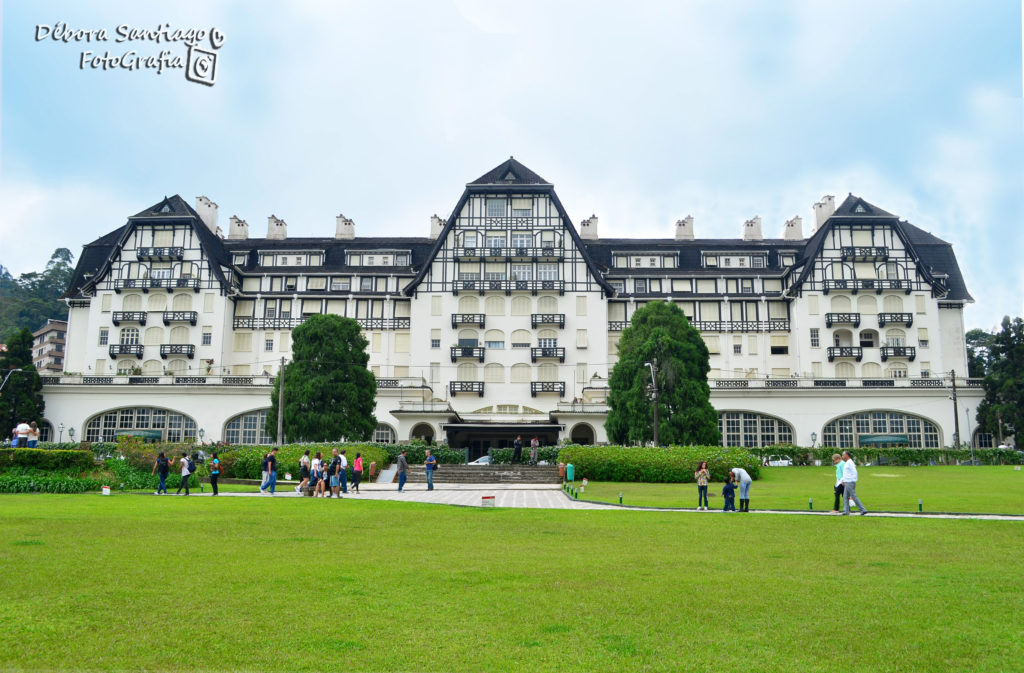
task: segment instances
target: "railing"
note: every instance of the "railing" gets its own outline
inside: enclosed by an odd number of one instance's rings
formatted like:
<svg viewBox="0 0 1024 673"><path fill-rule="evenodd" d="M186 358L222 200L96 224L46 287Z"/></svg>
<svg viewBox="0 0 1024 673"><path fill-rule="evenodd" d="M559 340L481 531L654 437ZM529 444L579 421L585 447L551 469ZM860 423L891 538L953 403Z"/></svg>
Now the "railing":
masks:
<svg viewBox="0 0 1024 673"><path fill-rule="evenodd" d="M421 377L406 377L402 378L376 378L376 385L378 389L420 388L426 387L426 381Z"/></svg>
<svg viewBox="0 0 1024 673"><path fill-rule="evenodd" d="M461 325L476 325L481 328L485 327L486 318L485 314L473 313L469 314L451 314L451 326L454 328Z"/></svg>
<svg viewBox="0 0 1024 673"><path fill-rule="evenodd" d="M115 293L120 293L122 289L140 289L144 292L148 292L149 284L148 279L126 278L128 279L118 279L114 280L113 286Z"/></svg>
<svg viewBox="0 0 1024 673"><path fill-rule="evenodd" d="M184 252L184 247L143 247L137 249L136 254L138 259L143 260L183 260Z"/></svg>
<svg viewBox="0 0 1024 673"><path fill-rule="evenodd" d="M706 332L758 332L781 331L789 331L791 322L787 319L773 319L764 321L690 321L691 325L699 331Z"/></svg>
<svg viewBox="0 0 1024 673"><path fill-rule="evenodd" d="M823 293L826 294L833 290L851 291L855 294L860 290L873 290L879 293L887 289L903 289L907 295L911 292L911 286L909 280L897 279L828 279L823 281Z"/></svg>
<svg viewBox="0 0 1024 673"><path fill-rule="evenodd" d="M872 387L876 388L891 387L895 387L895 379L863 379L861 382L862 387Z"/></svg>
<svg viewBox="0 0 1024 673"><path fill-rule="evenodd" d="M520 291L528 291L535 294L539 291L556 291L560 294L564 294L565 281L561 280L484 280L475 279L471 280L453 280L452 292L456 295L464 291L477 291L482 294L487 291L503 291L507 294Z"/></svg>
<svg viewBox="0 0 1024 673"><path fill-rule="evenodd" d="M533 229L535 226L534 216L511 216L487 217L485 223L486 227L494 227L520 229Z"/></svg>
<svg viewBox="0 0 1024 673"><path fill-rule="evenodd" d="M109 344L109 355L111 358L115 358L121 355L132 355L140 359L143 357L143 346L140 344Z"/></svg>
<svg viewBox="0 0 1024 673"><path fill-rule="evenodd" d="M630 324L630 321L609 321L608 326L608 330L611 332L620 332L627 328Z"/></svg>
<svg viewBox="0 0 1024 673"><path fill-rule="evenodd" d="M859 327L861 320L861 313L826 313L826 327L829 328L836 324L847 324L855 327Z"/></svg>
<svg viewBox="0 0 1024 673"><path fill-rule="evenodd" d="M165 359L169 355L184 355L191 359L194 357L195 350L195 346L191 344L162 344L160 347L160 356Z"/></svg>
<svg viewBox="0 0 1024 673"><path fill-rule="evenodd" d="M196 311L166 311L162 313L162 320L164 325L168 325L172 322L187 322L194 326L196 326L198 314Z"/></svg>
<svg viewBox="0 0 1024 673"><path fill-rule="evenodd" d="M557 393L560 397L565 395L565 382L551 382L545 381L543 382L531 382L531 396L535 397L537 394L552 393Z"/></svg>
<svg viewBox="0 0 1024 673"><path fill-rule="evenodd" d="M880 348L880 358L884 362L891 358L906 358L913 362L916 356L916 347L908 346L884 346Z"/></svg>
<svg viewBox="0 0 1024 673"><path fill-rule="evenodd" d="M128 376L128 383L131 385L149 385L158 384L160 376Z"/></svg>
<svg viewBox="0 0 1024 673"><path fill-rule="evenodd" d="M908 379L911 387L923 387L940 388L944 387L945 383L943 379L933 378L923 378L921 379ZM983 383L983 379L968 379L964 381L965 387L982 387Z"/></svg>
<svg viewBox="0 0 1024 673"><path fill-rule="evenodd" d="M855 388L880 390L933 388L938 389L951 387L951 380L947 377L911 378L907 377L880 379L867 378L863 379L853 378L808 378L802 377L780 378L761 378L725 378L709 379L709 385L714 389L725 391L729 389L786 389ZM983 385L983 379L963 379L958 377L957 382L958 387L977 389Z"/></svg>
<svg viewBox="0 0 1024 673"><path fill-rule="evenodd" d="M117 326L122 322L133 322L146 326L147 312L112 312L112 321L113 325Z"/></svg>
<svg viewBox="0 0 1024 673"><path fill-rule="evenodd" d="M824 387L847 387L847 379L813 379L813 386L817 388Z"/></svg>
<svg viewBox="0 0 1024 673"><path fill-rule="evenodd" d="M190 385L229 386L272 386L272 378L266 375L250 376L178 376L170 374L156 376L91 376L67 375L56 377L44 377L43 385Z"/></svg>
<svg viewBox="0 0 1024 673"><path fill-rule="evenodd" d="M556 408L558 412L581 413L595 413L599 414L608 412L608 406L606 402L587 402L573 401L571 402L558 402Z"/></svg>
<svg viewBox="0 0 1024 673"><path fill-rule="evenodd" d="M304 318L294 318L288 317L276 318L234 317L233 324L234 329L289 329L299 326L304 320Z"/></svg>
<svg viewBox="0 0 1024 673"><path fill-rule="evenodd" d="M476 393L481 397L484 395L484 382L466 381L451 381L449 384L449 390L451 395L455 395L461 393Z"/></svg>
<svg viewBox="0 0 1024 673"><path fill-rule="evenodd" d="M364 330L387 330L410 329L411 323L411 319L406 316L401 318L360 318L356 320Z"/></svg>
<svg viewBox="0 0 1024 673"><path fill-rule="evenodd" d="M560 363L565 361L565 347L533 347L531 350L531 359L534 363L539 359L558 359Z"/></svg>
<svg viewBox="0 0 1024 673"><path fill-rule="evenodd" d="M863 356L863 351L862 347L847 346L827 347L827 357L830 362L837 358L854 358L860 362Z"/></svg>
<svg viewBox="0 0 1024 673"><path fill-rule="evenodd" d="M193 289L193 291L198 292L200 287L200 280L196 278L151 278L148 285L152 288L160 288L168 290L187 288Z"/></svg>
<svg viewBox="0 0 1024 673"><path fill-rule="evenodd" d="M879 327L885 327L886 324L891 323L896 323L903 324L908 328L912 326L913 322L913 313L878 313L878 321Z"/></svg>
<svg viewBox="0 0 1024 673"><path fill-rule="evenodd" d="M450 353L451 361L454 362L458 359L465 358L474 358L482 362L484 361L485 353L485 347L472 347L452 346L450 349Z"/></svg>
<svg viewBox="0 0 1024 673"><path fill-rule="evenodd" d="M844 260L872 260L879 261L888 259L888 247L866 246L845 246L841 248L841 255Z"/></svg>
<svg viewBox="0 0 1024 673"><path fill-rule="evenodd" d="M560 259L564 257L564 249L555 246L525 247L488 246L458 248L453 252L454 259L473 258L527 258L536 259L543 258Z"/></svg>
<svg viewBox="0 0 1024 673"><path fill-rule="evenodd" d="M565 314L531 314L531 325L534 329L540 325L556 325L560 328L564 328L565 322Z"/></svg>

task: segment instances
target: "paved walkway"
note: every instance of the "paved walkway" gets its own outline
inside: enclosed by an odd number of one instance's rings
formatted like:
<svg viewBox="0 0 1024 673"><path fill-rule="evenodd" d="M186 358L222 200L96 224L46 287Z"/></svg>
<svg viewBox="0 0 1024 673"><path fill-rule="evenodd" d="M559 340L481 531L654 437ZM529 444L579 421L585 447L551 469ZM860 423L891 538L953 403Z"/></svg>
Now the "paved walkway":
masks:
<svg viewBox="0 0 1024 673"><path fill-rule="evenodd" d="M427 492L425 484L407 484L401 494L393 484L361 484L361 494L348 493L345 498L355 500L387 500L463 506L482 506L483 496L494 496L495 507L521 508L676 512L698 515L734 515L716 510L698 512L691 508L653 508L618 505L571 499L556 485L486 484L445 484ZM1010 521L1024 522L1023 515L888 512L869 512L868 518L967 519ZM755 510L750 514L810 516L838 516L824 511ZM289 486L277 491L275 498L302 498ZM256 492L234 493L222 492L219 497L267 497ZM209 490L203 494L192 492L198 496L210 496Z"/></svg>

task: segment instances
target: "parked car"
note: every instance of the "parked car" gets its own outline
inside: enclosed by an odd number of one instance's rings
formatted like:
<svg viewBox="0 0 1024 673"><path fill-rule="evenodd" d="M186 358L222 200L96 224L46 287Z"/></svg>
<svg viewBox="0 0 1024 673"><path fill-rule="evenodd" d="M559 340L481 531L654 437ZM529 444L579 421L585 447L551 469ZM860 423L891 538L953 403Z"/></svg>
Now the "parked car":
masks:
<svg viewBox="0 0 1024 673"><path fill-rule="evenodd" d="M771 467L793 466L793 461L788 455L770 455L768 458L767 465Z"/></svg>
<svg viewBox="0 0 1024 673"><path fill-rule="evenodd" d="M479 458L473 461L469 462L469 465L491 465L491 457L488 455L484 455Z"/></svg>

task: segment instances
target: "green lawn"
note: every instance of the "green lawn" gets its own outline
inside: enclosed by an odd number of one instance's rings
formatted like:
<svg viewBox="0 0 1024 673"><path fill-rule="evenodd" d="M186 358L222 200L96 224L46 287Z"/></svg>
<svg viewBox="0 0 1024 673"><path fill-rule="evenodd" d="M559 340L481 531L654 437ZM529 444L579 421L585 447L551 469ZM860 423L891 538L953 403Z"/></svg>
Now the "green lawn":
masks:
<svg viewBox="0 0 1024 673"><path fill-rule="evenodd" d="M2 495L0 555L0 669L178 670L671 671L1018 671L1024 658L1024 579L1021 560L1024 522L817 517L701 516L676 512L473 509L395 502L251 498L159 498L125 494L111 496Z"/></svg>
<svg viewBox="0 0 1024 673"><path fill-rule="evenodd" d="M1024 471L1015 471L1013 466L886 467L859 467L858 495L867 509L878 511L917 511L920 498L926 512L956 512L1024 514ZM814 509L830 511L833 503L834 468L827 467L762 468L762 478L754 482L750 492L752 509L808 510L808 498L813 498ZM623 493L623 505L696 508L697 490L696 484L648 484L644 483L590 482L579 498L617 503L619 493ZM708 486L711 508L722 509L721 482Z"/></svg>

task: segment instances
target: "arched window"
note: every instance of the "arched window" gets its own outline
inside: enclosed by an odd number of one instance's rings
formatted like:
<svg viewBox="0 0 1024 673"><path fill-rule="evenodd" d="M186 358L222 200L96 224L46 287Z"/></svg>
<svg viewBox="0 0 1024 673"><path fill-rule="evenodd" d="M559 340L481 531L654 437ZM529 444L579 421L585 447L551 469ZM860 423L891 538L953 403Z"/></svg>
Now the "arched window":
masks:
<svg viewBox="0 0 1024 673"><path fill-rule="evenodd" d="M135 345L139 344L139 329L134 327L128 327L124 328L121 328L119 337L121 345Z"/></svg>
<svg viewBox="0 0 1024 673"><path fill-rule="evenodd" d="M556 313L558 309L558 304L557 299L553 296L542 296L538 298L538 313L545 314Z"/></svg>
<svg viewBox="0 0 1024 673"><path fill-rule="evenodd" d="M145 332L144 337L145 341L145 345L154 346L162 344L163 342L164 329L161 327L148 327Z"/></svg>
<svg viewBox="0 0 1024 673"><path fill-rule="evenodd" d="M557 381L558 373L558 369L557 365L549 363L539 364L537 368L538 372L538 381L545 382L550 382Z"/></svg>
<svg viewBox="0 0 1024 673"><path fill-rule="evenodd" d="M888 295L884 297L883 302L884 312L891 313L903 313L903 297L899 295Z"/></svg>
<svg viewBox="0 0 1024 673"><path fill-rule="evenodd" d="M161 361L157 360L147 360L143 363L142 370L142 374L149 376L158 376L162 374L163 369Z"/></svg>
<svg viewBox="0 0 1024 673"><path fill-rule="evenodd" d="M485 347L489 349L503 349L505 346L505 338L504 333L500 330L487 330L485 334Z"/></svg>
<svg viewBox="0 0 1024 673"><path fill-rule="evenodd" d="M484 368L484 379L486 383L505 383L505 370L504 366L498 363L489 363Z"/></svg>
<svg viewBox="0 0 1024 673"><path fill-rule="evenodd" d="M138 294L129 294L124 296L122 305L123 311L137 312L142 310L142 297Z"/></svg>
<svg viewBox="0 0 1024 673"><path fill-rule="evenodd" d="M888 329L885 334L886 340L886 346L897 347L905 346L906 342L906 335L904 331L900 329Z"/></svg>
<svg viewBox="0 0 1024 673"><path fill-rule="evenodd" d="M468 381L470 382L478 380L478 368L476 364L470 363L463 363L457 366L457 381Z"/></svg>
<svg viewBox="0 0 1024 673"><path fill-rule="evenodd" d="M170 344L189 344L189 327L177 326L170 329Z"/></svg>
<svg viewBox="0 0 1024 673"><path fill-rule="evenodd" d="M849 297L840 295L833 295L830 301L831 312L842 313L847 313L851 312L851 303Z"/></svg>
<svg viewBox="0 0 1024 673"><path fill-rule="evenodd" d="M862 376L865 378L882 378L882 369L880 365L869 361L862 366Z"/></svg>
<svg viewBox="0 0 1024 673"><path fill-rule="evenodd" d="M864 315L868 315L877 313L877 302L874 296L869 294L863 294L858 297L857 302L858 312Z"/></svg>
<svg viewBox="0 0 1024 673"><path fill-rule="evenodd" d="M908 374L908 369L906 365L901 363L893 363L887 367L885 371L886 377L895 379L900 378L907 378Z"/></svg>
<svg viewBox="0 0 1024 673"><path fill-rule="evenodd" d="M531 336L529 331L520 329L512 331L511 340L512 348L526 348L530 346L531 342Z"/></svg>
<svg viewBox="0 0 1024 673"><path fill-rule="evenodd" d="M459 313L465 314L469 313L470 314L479 313L479 302L477 296L468 295L462 295L459 299L458 305Z"/></svg>
<svg viewBox="0 0 1024 673"><path fill-rule="evenodd" d="M936 448L940 446L939 432L937 426L930 421L921 417L892 410L871 410L839 417L824 426L822 434L822 446L833 448L853 448L861 446L862 440L872 435L893 435L901 438L905 436L907 445L914 448Z"/></svg>
<svg viewBox="0 0 1024 673"><path fill-rule="evenodd" d="M835 376L838 378L845 378L847 379L856 377L856 371L854 365L848 362L840 362L835 365Z"/></svg>
<svg viewBox="0 0 1024 673"><path fill-rule="evenodd" d="M187 370L188 366L186 361L180 358L170 360L167 365L167 370L170 374L179 376L184 374Z"/></svg>
<svg viewBox="0 0 1024 673"><path fill-rule="evenodd" d="M167 303L166 295L162 293L151 293L148 298L147 303L147 307L149 311L163 311L166 309Z"/></svg>
<svg viewBox="0 0 1024 673"><path fill-rule="evenodd" d="M511 302L511 315L529 315L531 312L531 301L529 297L521 296L515 296Z"/></svg>
<svg viewBox="0 0 1024 673"><path fill-rule="evenodd" d="M524 363L518 363L511 366L511 383L527 383L531 381L531 369L529 365Z"/></svg>
<svg viewBox="0 0 1024 673"><path fill-rule="evenodd" d="M490 296L485 301L485 313L489 316L505 316L505 302L504 297L498 296Z"/></svg>
<svg viewBox="0 0 1024 673"><path fill-rule="evenodd" d="M268 409L249 412L233 417L225 424L224 435L224 441L230 444L259 445L266 445L274 443L274 439L265 432L265 427Z"/></svg>
<svg viewBox="0 0 1024 673"><path fill-rule="evenodd" d="M192 311L192 293L179 293L174 295L172 305L174 311Z"/></svg>
<svg viewBox="0 0 1024 673"><path fill-rule="evenodd" d="M784 421L775 417L751 412L731 411L724 411L719 413L719 428L724 446L762 447L793 443L793 429L791 425Z"/></svg>
<svg viewBox="0 0 1024 673"><path fill-rule="evenodd" d="M853 346L853 336L850 330L844 329L838 329L833 334L834 346Z"/></svg>
<svg viewBox="0 0 1024 673"><path fill-rule="evenodd" d="M878 345L878 334L876 330L870 329L865 329L860 331L859 336L859 345L863 348L876 348Z"/></svg>
<svg viewBox="0 0 1024 673"><path fill-rule="evenodd" d="M378 425L373 434L373 441L377 443L395 443L396 439L396 434L393 428L389 425L382 423Z"/></svg>
<svg viewBox="0 0 1024 673"><path fill-rule="evenodd" d="M147 407L125 407L104 412L90 419L86 424L85 442L114 442L118 434L134 434L151 439L172 442L194 441L196 437L197 425L191 417L168 409Z"/></svg>
<svg viewBox="0 0 1024 673"><path fill-rule="evenodd" d="M476 347L478 344L478 334L476 330L470 329L463 329L459 331L458 336L459 345L465 347Z"/></svg>
<svg viewBox="0 0 1024 673"><path fill-rule="evenodd" d="M538 346L546 348L552 348L557 347L557 331L550 329L543 329L538 332Z"/></svg>

